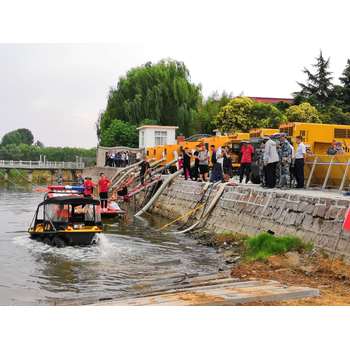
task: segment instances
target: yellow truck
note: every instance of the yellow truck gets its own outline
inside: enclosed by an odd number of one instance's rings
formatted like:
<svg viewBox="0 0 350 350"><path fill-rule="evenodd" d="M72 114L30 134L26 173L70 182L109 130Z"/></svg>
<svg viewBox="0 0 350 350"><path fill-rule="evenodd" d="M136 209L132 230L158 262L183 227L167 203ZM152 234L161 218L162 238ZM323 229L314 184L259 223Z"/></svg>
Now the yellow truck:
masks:
<svg viewBox="0 0 350 350"><path fill-rule="evenodd" d="M324 189L331 188L342 190L349 187L350 181L349 171L350 149L350 125L325 124L292 122L292 123L281 124L279 129L281 133L285 133L291 140L296 149L295 140L296 136L302 136L304 143L310 152L306 157L305 168L306 187L318 186ZM343 151L341 154L332 155L328 155L327 152L333 141L341 143Z"/></svg>
<svg viewBox="0 0 350 350"><path fill-rule="evenodd" d="M262 138L268 136L270 136L274 134L279 133L279 129L265 128L254 128L249 131L249 137L250 139L255 138Z"/></svg>

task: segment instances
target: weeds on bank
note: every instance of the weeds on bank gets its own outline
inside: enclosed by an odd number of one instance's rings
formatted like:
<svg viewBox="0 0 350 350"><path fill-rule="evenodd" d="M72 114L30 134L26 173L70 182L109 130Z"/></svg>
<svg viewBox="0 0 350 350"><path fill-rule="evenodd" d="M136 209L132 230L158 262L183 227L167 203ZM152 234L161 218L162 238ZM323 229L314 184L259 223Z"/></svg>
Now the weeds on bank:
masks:
<svg viewBox="0 0 350 350"><path fill-rule="evenodd" d="M310 251L313 246L311 243L307 243L303 242L300 238L293 236L275 236L265 232L261 233L256 236L247 238L245 242L245 258L250 261L261 260L266 260L269 256L283 254L290 251L296 251L300 253L304 251Z"/></svg>

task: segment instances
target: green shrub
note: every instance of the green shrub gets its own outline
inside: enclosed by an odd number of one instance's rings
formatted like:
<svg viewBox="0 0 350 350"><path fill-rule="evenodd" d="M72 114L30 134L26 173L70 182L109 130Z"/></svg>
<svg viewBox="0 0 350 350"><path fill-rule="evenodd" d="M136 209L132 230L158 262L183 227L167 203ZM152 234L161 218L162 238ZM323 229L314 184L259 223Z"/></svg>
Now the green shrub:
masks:
<svg viewBox="0 0 350 350"><path fill-rule="evenodd" d="M246 258L249 260L266 260L270 256L279 254L283 254L289 251L297 251L301 252L312 248L312 244L308 243L304 243L300 238L293 236L288 235L279 237L272 235L268 233L262 233L258 235L253 237L249 237L246 241Z"/></svg>

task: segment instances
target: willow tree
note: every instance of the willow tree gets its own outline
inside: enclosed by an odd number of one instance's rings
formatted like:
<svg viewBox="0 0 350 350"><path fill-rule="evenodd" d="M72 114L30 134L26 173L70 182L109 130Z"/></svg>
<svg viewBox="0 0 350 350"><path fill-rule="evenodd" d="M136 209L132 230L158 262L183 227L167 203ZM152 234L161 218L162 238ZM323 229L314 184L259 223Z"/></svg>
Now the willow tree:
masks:
<svg viewBox="0 0 350 350"><path fill-rule="evenodd" d="M110 127L113 120L117 119L135 125L142 125L144 120L152 120L161 125L174 125L179 126L179 131L188 136L192 131L192 121L201 102L201 87L190 82L190 74L184 63L172 60L163 60L155 64L147 63L142 66L134 68L127 72L126 76L120 78L116 88L111 89L109 95L106 109L102 114L98 122L98 136L102 135L104 131Z"/></svg>

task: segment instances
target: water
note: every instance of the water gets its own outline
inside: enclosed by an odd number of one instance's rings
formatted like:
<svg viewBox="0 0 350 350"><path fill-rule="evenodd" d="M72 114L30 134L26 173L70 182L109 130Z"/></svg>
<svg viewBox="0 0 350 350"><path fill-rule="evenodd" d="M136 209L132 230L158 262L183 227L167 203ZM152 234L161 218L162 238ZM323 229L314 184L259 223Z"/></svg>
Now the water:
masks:
<svg viewBox="0 0 350 350"><path fill-rule="evenodd" d="M125 297L151 291L152 288L167 287L175 284L189 274L197 274L217 272L222 260L213 249L196 244L193 240L178 234L164 234L155 231L155 226L161 224L157 218L154 222L144 219L136 219L125 224L112 220L105 225L105 234L100 234L99 245L88 247L75 247L55 248L30 239L26 232L38 203L42 200L43 194L22 190L0 189L0 305L40 305L88 303L111 298Z"/></svg>

